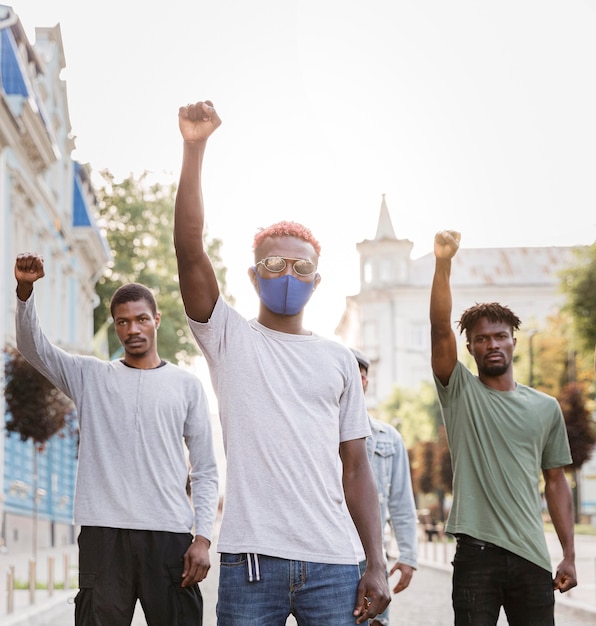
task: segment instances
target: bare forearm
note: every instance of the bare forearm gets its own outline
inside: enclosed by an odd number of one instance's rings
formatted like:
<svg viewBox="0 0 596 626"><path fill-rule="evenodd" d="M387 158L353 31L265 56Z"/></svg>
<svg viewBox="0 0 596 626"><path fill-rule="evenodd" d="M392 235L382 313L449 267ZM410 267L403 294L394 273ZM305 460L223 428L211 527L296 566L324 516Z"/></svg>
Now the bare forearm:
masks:
<svg viewBox="0 0 596 626"><path fill-rule="evenodd" d="M430 304L430 316L431 326L440 328L446 326L449 330L451 327L452 299L450 285L451 259L436 259L435 270L431 289Z"/></svg>
<svg viewBox="0 0 596 626"><path fill-rule="evenodd" d="M377 492L371 473L370 481L366 475L353 477L349 480L344 480L346 503L358 532L366 557L368 567L379 566L384 567L384 562L381 541L381 528Z"/></svg>
<svg viewBox="0 0 596 626"><path fill-rule="evenodd" d="M564 478L553 483L547 483L545 489L545 497L550 517L556 532L565 557L575 558L574 537L574 527L573 504L571 491L567 482Z"/></svg>
<svg viewBox="0 0 596 626"><path fill-rule="evenodd" d="M17 290L16 288L17 297L23 302L27 300L31 295L33 291L33 283L27 282L20 282L20 280L17 284Z"/></svg>
<svg viewBox="0 0 596 626"><path fill-rule="evenodd" d="M174 241L177 252L187 254L191 252L202 254L203 247L204 209L201 180L203 159L206 145L206 141L198 142L190 142L184 141L183 156L181 172L176 196L174 222Z"/></svg>

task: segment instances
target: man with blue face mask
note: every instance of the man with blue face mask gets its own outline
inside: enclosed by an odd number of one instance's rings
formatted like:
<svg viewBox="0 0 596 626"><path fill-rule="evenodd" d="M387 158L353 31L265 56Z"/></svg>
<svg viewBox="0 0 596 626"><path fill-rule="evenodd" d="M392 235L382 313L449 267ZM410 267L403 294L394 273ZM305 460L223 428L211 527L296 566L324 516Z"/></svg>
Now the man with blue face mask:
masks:
<svg viewBox="0 0 596 626"><path fill-rule="evenodd" d="M221 556L217 610L218 626L284 626L292 613L300 626L330 625L345 626L364 623L385 609L391 599L385 574L378 501L365 441L370 432L358 366L351 352L339 343L319 337L303 327L303 309L322 279L316 271L321 247L310 231L296 222L282 221L259 232L254 239L254 264L247 272L260 301L257 319L246 320L222 299L213 268L203 245L204 210L201 189L201 168L207 140L222 121L209 100L180 108L179 125L183 140L183 160L176 200L174 236L182 298L191 329L207 361L217 397L227 462L225 502L217 549ZM360 580L358 565L360 549L349 530L352 516L366 554L367 568Z"/></svg>
<svg viewBox="0 0 596 626"><path fill-rule="evenodd" d="M302 311L320 280L320 276L315 274L317 266L313 261L306 259L288 259L294 275L285 271L288 265L282 256L269 256L257 261L252 270L257 281L257 291L265 308L274 313L289 316L297 315ZM259 240L263 240L267 236L288 236L296 230L297 225L287 222L282 222L269 227L266 232L259 235ZM261 276L260 271L264 272L265 276L269 274L273 276L269 278ZM260 257L260 251L255 247L255 255Z"/></svg>

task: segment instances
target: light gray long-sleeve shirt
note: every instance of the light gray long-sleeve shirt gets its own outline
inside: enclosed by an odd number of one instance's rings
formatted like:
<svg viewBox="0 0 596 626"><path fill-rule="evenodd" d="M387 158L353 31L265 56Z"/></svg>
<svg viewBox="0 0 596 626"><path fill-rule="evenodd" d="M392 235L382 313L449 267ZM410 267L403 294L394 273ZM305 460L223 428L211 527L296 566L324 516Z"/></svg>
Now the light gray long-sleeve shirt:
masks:
<svg viewBox="0 0 596 626"><path fill-rule="evenodd" d="M17 298L16 325L18 350L30 363L73 401L77 409L80 431L80 443L74 506L74 522L78 525L175 532L192 532L194 522L194 533L210 540L217 510L218 481L208 404L201 382L195 375L169 363L154 369L136 369L117 361L103 361L91 356L73 355L50 343L40 327L32 294L25 303ZM190 463L192 506L185 492Z"/></svg>

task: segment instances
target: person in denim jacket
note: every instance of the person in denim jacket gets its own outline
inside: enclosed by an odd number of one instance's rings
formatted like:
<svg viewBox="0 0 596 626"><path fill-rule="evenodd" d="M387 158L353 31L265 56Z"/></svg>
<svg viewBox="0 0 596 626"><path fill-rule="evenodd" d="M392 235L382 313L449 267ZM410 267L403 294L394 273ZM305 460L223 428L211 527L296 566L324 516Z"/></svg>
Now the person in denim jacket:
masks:
<svg viewBox="0 0 596 626"><path fill-rule="evenodd" d="M380 506L380 513L382 524L388 519L399 550L398 559L388 572L389 577L399 571L400 577L392 592L396 594L408 587L417 566L417 521L414 497L412 487L407 449L399 432L391 425L376 419L369 415L369 419L372 435L367 438L367 451L375 478ZM353 349L360 370L364 394L368 386L368 372L370 365L369 359L360 352ZM389 609L373 619L369 624L387 626L389 623ZM361 561L361 567L365 566L365 561Z"/></svg>

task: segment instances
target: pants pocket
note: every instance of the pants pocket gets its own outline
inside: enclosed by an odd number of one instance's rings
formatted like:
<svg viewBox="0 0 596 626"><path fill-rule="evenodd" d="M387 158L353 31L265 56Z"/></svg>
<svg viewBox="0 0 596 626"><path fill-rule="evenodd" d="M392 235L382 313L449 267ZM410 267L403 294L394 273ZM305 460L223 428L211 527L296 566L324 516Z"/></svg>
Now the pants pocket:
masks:
<svg viewBox="0 0 596 626"><path fill-rule="evenodd" d="M79 573L79 590L74 599L75 609L75 626L100 626L96 619L94 612L93 591L95 584L96 573Z"/></svg>
<svg viewBox="0 0 596 626"><path fill-rule="evenodd" d="M201 626L203 618L203 600L198 583L188 587L181 587L182 575L182 565L179 563L175 565L168 566L171 585L168 594L168 601L170 621L168 626Z"/></svg>

